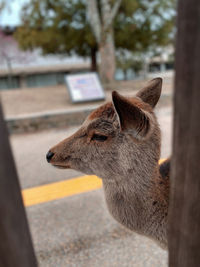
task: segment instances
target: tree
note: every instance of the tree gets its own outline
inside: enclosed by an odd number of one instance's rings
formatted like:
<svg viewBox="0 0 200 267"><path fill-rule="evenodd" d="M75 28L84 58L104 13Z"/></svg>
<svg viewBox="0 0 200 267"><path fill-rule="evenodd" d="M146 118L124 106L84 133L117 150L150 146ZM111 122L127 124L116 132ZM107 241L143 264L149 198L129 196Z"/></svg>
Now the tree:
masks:
<svg viewBox="0 0 200 267"><path fill-rule="evenodd" d="M165 46L173 45L174 41L175 29L174 22L176 13L175 10L175 0L162 1L158 0L149 1L133 0L123 0L118 12L118 14L115 19L114 25L115 39L115 44L118 50L121 51L120 55L125 55L125 63L127 60L126 55L128 50L129 53L132 52L130 59L132 58L139 62L140 67L143 67L144 73L144 77L148 67L148 60L155 55L158 51L160 52ZM122 63L122 56L119 61ZM129 64L131 63L129 59ZM133 63L133 65L137 65Z"/></svg>
<svg viewBox="0 0 200 267"><path fill-rule="evenodd" d="M21 14L22 20L22 24L17 30L15 35L21 47L25 49L40 47L45 54L53 53L68 54L76 54L86 57L91 56L92 69L96 71L96 55L98 50L101 57L100 70L102 76L106 76L105 80L112 80L115 68L115 52L114 48L135 53L140 53L143 57L158 46L167 46L173 39L174 18L175 14L174 0L154 0L150 1L142 0L124 0L120 1L108 0L67 0L59 0L55 1L47 0L31 0L24 7Z"/></svg>
<svg viewBox="0 0 200 267"><path fill-rule="evenodd" d="M128 49L130 51L144 52L143 51L151 50L157 46L165 46L172 42L174 38L174 28L175 6L175 0L154 0L150 1L140 0L123 0L119 10L118 14L115 19L114 26L116 48Z"/></svg>
<svg viewBox="0 0 200 267"><path fill-rule="evenodd" d="M55 1L45 0L31 0L29 3L25 4L21 12L22 24L16 31L15 36L21 48L25 50L41 47L43 54L49 54L53 53L70 55L75 54L85 57L91 57L91 70L97 70L96 61L96 54L98 49L97 44L89 26L86 15L86 10L84 2L81 0L73 1L75 0L59 0Z"/></svg>
<svg viewBox="0 0 200 267"><path fill-rule="evenodd" d="M115 49L114 45L113 26L113 22L120 6L122 0L111 1L107 0L87 0L87 8L88 18L98 46L100 55L100 75L103 81L108 82L112 82L114 78L115 70ZM112 2L114 2L113 4L112 6Z"/></svg>

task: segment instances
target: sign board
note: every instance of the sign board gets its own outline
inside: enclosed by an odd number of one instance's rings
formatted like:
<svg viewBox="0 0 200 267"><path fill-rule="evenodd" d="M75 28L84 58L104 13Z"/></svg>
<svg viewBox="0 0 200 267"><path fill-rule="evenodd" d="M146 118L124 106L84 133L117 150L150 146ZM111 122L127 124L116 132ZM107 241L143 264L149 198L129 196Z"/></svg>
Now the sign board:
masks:
<svg viewBox="0 0 200 267"><path fill-rule="evenodd" d="M88 101L103 100L105 99L105 95L99 79L97 74L95 73L85 73L81 74L74 74L66 75L65 78L68 90L69 90L70 96L73 103L84 102Z"/></svg>

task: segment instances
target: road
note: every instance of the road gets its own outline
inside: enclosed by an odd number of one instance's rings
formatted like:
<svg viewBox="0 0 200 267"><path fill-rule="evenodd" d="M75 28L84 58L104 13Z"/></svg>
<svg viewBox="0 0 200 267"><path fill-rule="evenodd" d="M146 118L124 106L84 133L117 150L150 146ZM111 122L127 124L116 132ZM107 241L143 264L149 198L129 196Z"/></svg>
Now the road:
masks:
<svg viewBox="0 0 200 267"><path fill-rule="evenodd" d="M36 253L41 267L63 267L67 266L88 267L98 267L102 266L115 267L129 267L156 266L163 267L167 266L167 253L161 249L152 241L146 238L133 233L125 229L113 220L109 214L106 207L103 194L102 189L97 190L40 204L26 208ZM12 135L10 138L20 180L21 185L23 189L73 178L84 174L69 170L61 170L55 169L47 164L45 160L45 155L50 147L69 135L77 129L75 128L57 129L32 134ZM162 158L170 155L171 151L171 125L172 111L170 107L158 108L157 113L162 131Z"/></svg>

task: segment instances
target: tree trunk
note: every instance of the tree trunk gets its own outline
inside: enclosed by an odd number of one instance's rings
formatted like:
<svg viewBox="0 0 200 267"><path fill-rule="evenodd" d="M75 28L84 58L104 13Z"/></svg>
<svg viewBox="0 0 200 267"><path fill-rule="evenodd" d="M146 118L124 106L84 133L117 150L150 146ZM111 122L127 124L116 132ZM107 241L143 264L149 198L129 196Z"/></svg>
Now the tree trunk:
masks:
<svg viewBox="0 0 200 267"><path fill-rule="evenodd" d="M178 0L178 26L176 50L176 67L175 90L174 136L173 145L173 153L171 173L171 189L170 202L169 225L169 267L195 267L200 266L200 174L200 163L199 159L200 155L200 106L199 102L200 96L200 77L199 73L200 69L200 0Z"/></svg>
<svg viewBox="0 0 200 267"><path fill-rule="evenodd" d="M100 64L99 69L101 80L105 83L110 83L114 81L115 70L116 68L115 53L115 49L113 35L112 31L111 29L108 33L107 31L105 38L102 38L102 40L99 45L100 59Z"/></svg>
<svg viewBox="0 0 200 267"><path fill-rule="evenodd" d="M111 83L114 79L116 65L115 60L115 50L113 34L113 21L119 9L122 0L117 0L113 1L107 0L87 0L87 12L90 24L92 28L95 37L98 44L98 49L100 56L100 62L99 71L101 79L105 83Z"/></svg>
<svg viewBox="0 0 200 267"><path fill-rule="evenodd" d="M91 48L91 71L95 71L96 73L97 69L97 61L96 56L97 52L97 48Z"/></svg>

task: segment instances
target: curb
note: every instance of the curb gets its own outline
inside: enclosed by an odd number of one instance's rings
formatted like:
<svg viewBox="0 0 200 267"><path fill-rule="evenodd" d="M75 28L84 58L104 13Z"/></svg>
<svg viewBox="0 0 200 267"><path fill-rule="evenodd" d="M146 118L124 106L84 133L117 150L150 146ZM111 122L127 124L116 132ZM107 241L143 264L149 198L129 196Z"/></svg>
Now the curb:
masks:
<svg viewBox="0 0 200 267"><path fill-rule="evenodd" d="M4 120L6 120L8 130L10 134L29 133L47 129L54 128L68 127L81 125L88 115L95 109L100 105L95 103L94 105L85 107L77 107L76 109L66 110L47 111L45 112L31 114L27 114L16 116L8 117ZM172 96L167 94L161 96L160 103L160 107L166 104L171 102Z"/></svg>
<svg viewBox="0 0 200 267"><path fill-rule="evenodd" d="M89 108L84 108L73 111L64 110L66 111L47 112L39 114L23 115L24 116L12 117L6 118L7 127L10 134L21 133L28 133L46 129L64 127L68 127L82 124L82 123L85 119L96 107L91 107Z"/></svg>

